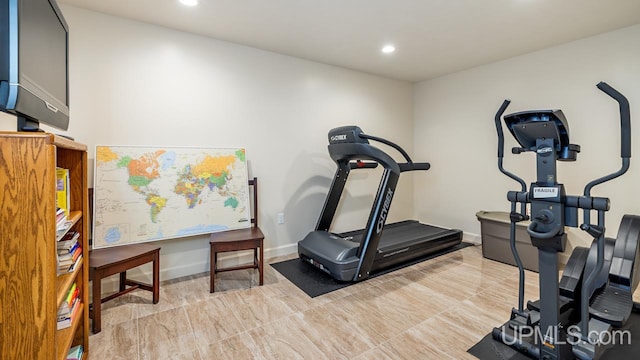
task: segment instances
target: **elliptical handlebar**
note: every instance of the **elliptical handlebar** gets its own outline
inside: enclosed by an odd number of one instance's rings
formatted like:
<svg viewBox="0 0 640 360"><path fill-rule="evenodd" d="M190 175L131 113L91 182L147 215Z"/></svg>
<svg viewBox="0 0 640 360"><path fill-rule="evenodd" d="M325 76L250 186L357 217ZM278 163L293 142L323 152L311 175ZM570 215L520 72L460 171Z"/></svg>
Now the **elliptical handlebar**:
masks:
<svg viewBox="0 0 640 360"><path fill-rule="evenodd" d="M495 123L498 136L498 158L503 158L504 154L504 138L503 131L501 123L501 118L504 113L509 105L511 100L505 99L497 112L495 116Z"/></svg>
<svg viewBox="0 0 640 360"><path fill-rule="evenodd" d="M619 103L621 127L621 158L631 158L631 141L630 118L630 110L629 103L626 97L605 82L600 82L597 86L599 89Z"/></svg>
<svg viewBox="0 0 640 360"><path fill-rule="evenodd" d="M595 186L614 179L626 173L630 165L631 149L630 109L629 108L629 103L626 97L605 82L601 82L597 84L598 89L599 89L619 103L620 114L621 144L621 150L622 166L618 171L594 180L585 185L584 192L584 196L590 196L591 189ZM585 223L589 223L589 215L587 211L585 218Z"/></svg>
<svg viewBox="0 0 640 360"><path fill-rule="evenodd" d="M501 172L510 178L518 182L521 186L521 189L524 193L527 189L527 186L524 180L516 175L508 171L503 167L504 148L504 136L502 127L501 122L501 118L504 113L509 105L511 100L505 99L497 112L495 116L495 121L496 129L498 137L498 167ZM525 206L523 203L521 211L522 215L525 215Z"/></svg>

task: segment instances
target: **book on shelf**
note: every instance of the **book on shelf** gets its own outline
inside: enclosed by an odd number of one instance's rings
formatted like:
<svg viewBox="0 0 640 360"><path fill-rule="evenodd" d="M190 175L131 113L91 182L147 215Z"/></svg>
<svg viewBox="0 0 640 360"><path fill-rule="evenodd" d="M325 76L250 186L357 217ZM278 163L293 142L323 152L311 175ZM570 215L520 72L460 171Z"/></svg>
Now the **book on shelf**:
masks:
<svg viewBox="0 0 640 360"><path fill-rule="evenodd" d="M75 265L79 262L78 258L82 255L82 248L79 241L78 242L80 234L76 231L70 231L63 236L56 244L57 250L58 274L74 271Z"/></svg>
<svg viewBox="0 0 640 360"><path fill-rule="evenodd" d="M79 265L83 258L81 254L74 262L65 262L61 264L58 268L57 274L60 275L68 273L70 273L76 270L77 266Z"/></svg>
<svg viewBox="0 0 640 360"><path fill-rule="evenodd" d="M73 310L73 305L75 305L75 302L70 308L68 305L64 305L60 307L57 313L57 321L59 322L63 322L71 317L71 314ZM77 298L76 301L78 300Z"/></svg>
<svg viewBox="0 0 640 360"><path fill-rule="evenodd" d="M65 232L69 227L70 223L67 219L66 214L65 216L64 212L60 215L56 215L56 231L58 232L57 236L59 236Z"/></svg>
<svg viewBox="0 0 640 360"><path fill-rule="evenodd" d="M71 249L74 243L78 241L80 234L76 231L69 231L58 241L56 245L58 250L65 248L66 249Z"/></svg>
<svg viewBox="0 0 640 360"><path fill-rule="evenodd" d="M63 209L65 213L65 217L68 217L70 212L70 202L69 179L69 170L67 169L57 167L56 170L56 207Z"/></svg>
<svg viewBox="0 0 640 360"><path fill-rule="evenodd" d="M57 311L57 328L61 329L69 326L76 312L80 302L79 293L79 289L76 287L74 287L77 284L74 283L72 292L70 288L69 294L73 294L69 297L69 296L64 300L60 306Z"/></svg>
<svg viewBox="0 0 640 360"><path fill-rule="evenodd" d="M61 259L66 259L75 258L81 249L79 242L74 243L71 248L67 249L62 248L57 250L58 258Z"/></svg>
<svg viewBox="0 0 640 360"><path fill-rule="evenodd" d="M67 355L66 360L81 360L84 352L82 345L76 345L70 349Z"/></svg>
<svg viewBox="0 0 640 360"><path fill-rule="evenodd" d="M65 301L73 296L73 294L77 288L77 284L75 281L74 284L73 282L67 291L67 293L65 296Z"/></svg>
<svg viewBox="0 0 640 360"><path fill-rule="evenodd" d="M70 327L73 320L78 314L81 306L81 302L79 298L76 298L71 307L66 313L62 314L58 314L57 325L57 331L65 328Z"/></svg>
<svg viewBox="0 0 640 360"><path fill-rule="evenodd" d="M56 238L58 238L58 239L65 235L70 228L72 224L72 222L70 221L65 220L65 221L59 224L57 224L56 231Z"/></svg>
<svg viewBox="0 0 640 360"><path fill-rule="evenodd" d="M57 250L58 257L61 259L74 257L74 254L76 254L80 247L80 245L77 241L76 243L71 246L71 247L67 249L63 248Z"/></svg>
<svg viewBox="0 0 640 360"><path fill-rule="evenodd" d="M71 318L65 318L65 319L57 321L57 330L59 330L67 328L71 326Z"/></svg>
<svg viewBox="0 0 640 360"><path fill-rule="evenodd" d="M58 245L71 243L73 240L78 238L80 234L76 231L70 231L66 233L58 240Z"/></svg>
<svg viewBox="0 0 640 360"><path fill-rule="evenodd" d="M76 267L79 263L82 256L82 247L77 242L73 248L73 252L71 253L67 250L59 250L57 258L58 264L58 274L72 272Z"/></svg>
<svg viewBox="0 0 640 360"><path fill-rule="evenodd" d="M81 261L83 257L82 254L81 254L69 268L67 271L69 272L73 272Z"/></svg>
<svg viewBox="0 0 640 360"><path fill-rule="evenodd" d="M79 289L78 290L77 283L74 282L70 288L65 298L66 303L70 306L72 305L74 299L77 297Z"/></svg>
<svg viewBox="0 0 640 360"><path fill-rule="evenodd" d="M57 274L60 275L68 272L68 268L74 263L69 259L70 260L63 260L59 258L57 258Z"/></svg>
<svg viewBox="0 0 640 360"><path fill-rule="evenodd" d="M62 223L67 219L64 209L57 207L56 208L56 220L57 228L60 228Z"/></svg>

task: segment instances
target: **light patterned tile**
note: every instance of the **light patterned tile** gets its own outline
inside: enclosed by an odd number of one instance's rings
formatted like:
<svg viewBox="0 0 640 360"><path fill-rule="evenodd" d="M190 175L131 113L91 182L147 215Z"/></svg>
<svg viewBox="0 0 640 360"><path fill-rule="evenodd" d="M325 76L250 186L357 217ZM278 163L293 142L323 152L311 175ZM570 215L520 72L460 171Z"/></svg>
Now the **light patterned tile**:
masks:
<svg viewBox="0 0 640 360"><path fill-rule="evenodd" d="M134 294L127 294L123 296L102 304L101 311L101 328L109 327L113 325L134 320L138 318L137 313L138 305L135 301L136 297ZM132 302L128 302L128 300L132 300Z"/></svg>
<svg viewBox="0 0 640 360"><path fill-rule="evenodd" d="M290 317L281 319L249 331L248 334L256 344L261 354L268 359L328 359L326 355L321 351L303 334L301 326L308 326L302 324L292 316Z"/></svg>
<svg viewBox="0 0 640 360"><path fill-rule="evenodd" d="M440 315L430 319L407 331L408 334L415 337L421 337L431 345L437 347L438 351L445 352L447 355L457 359L466 354L466 350L479 341L485 334L478 334L473 327L464 322L459 322L451 321L456 317L449 317L444 315Z"/></svg>
<svg viewBox="0 0 640 360"><path fill-rule="evenodd" d="M448 349L442 348L422 334L416 331L405 331L392 339L382 344L377 348L390 359L399 360L430 359L451 359L452 357L448 355Z"/></svg>
<svg viewBox="0 0 640 360"><path fill-rule="evenodd" d="M393 360L395 359L385 354L385 352L379 347L375 347L377 348L372 349L353 358L351 359L356 360Z"/></svg>
<svg viewBox="0 0 640 360"><path fill-rule="evenodd" d="M241 321L236 316L223 297L211 297L210 299L186 305L185 310L196 340L200 344L212 344L231 337L245 331Z"/></svg>
<svg viewBox="0 0 640 360"><path fill-rule="evenodd" d="M244 290L259 286L259 272L254 269L247 269L243 270L239 270L227 272L220 272L215 275L215 293L239 290ZM207 293L210 285L207 282Z"/></svg>
<svg viewBox="0 0 640 360"><path fill-rule="evenodd" d="M461 270L457 269L448 272L441 277L429 277L420 281L420 284L432 290L436 293L455 299L465 299L470 297L489 288L498 283L495 280L488 278L481 273L468 269Z"/></svg>
<svg viewBox="0 0 640 360"><path fill-rule="evenodd" d="M362 333L373 345L377 345L395 336L403 330L404 326L398 323L392 319L388 319L385 314L378 311L357 300L352 295L335 301L329 304L333 310L332 315L338 318L340 322L348 323L357 328L359 333Z"/></svg>
<svg viewBox="0 0 640 360"><path fill-rule="evenodd" d="M91 334L89 338L89 344L90 354L92 358L101 359L110 359L119 360L138 359L139 353L139 347L138 320L131 320L126 322L122 322L107 326L103 326L101 332L97 334Z"/></svg>
<svg viewBox="0 0 640 360"><path fill-rule="evenodd" d="M182 307L154 314L138 319L138 323L140 338L140 355L139 359L160 359L167 356L167 354L171 354L172 358L188 358L189 355L199 359L199 353L197 350L197 343L191 327L188 320L186 311Z"/></svg>
<svg viewBox="0 0 640 360"><path fill-rule="evenodd" d="M281 303L295 312L304 311L314 307L316 307L331 301L328 297L320 298L311 298L305 293L289 281L283 281L281 282L275 283L268 286L261 287L260 289L263 294L277 302Z"/></svg>
<svg viewBox="0 0 640 360"><path fill-rule="evenodd" d="M253 340L248 333L242 333L224 340L210 344L200 344L199 348L202 359L211 360L225 360L229 359L238 360L259 360L266 359L262 354Z"/></svg>
<svg viewBox="0 0 640 360"><path fill-rule="evenodd" d="M240 291L232 292L226 295L225 299L236 316L242 323L244 327L248 330L261 326L288 316L295 312L284 303L278 300L265 295L258 287L250 291Z"/></svg>
<svg viewBox="0 0 640 360"><path fill-rule="evenodd" d="M330 359L347 359L357 354L367 351L375 346L374 342L356 325L334 314L337 310L331 303L295 315L292 319L297 322L303 334L321 351Z"/></svg>
<svg viewBox="0 0 640 360"><path fill-rule="evenodd" d="M443 320L448 324L447 329L454 327L468 335L465 339L473 341L466 348L470 347L485 336L491 332L493 328L501 325L508 319L498 319L485 313L476 310L463 305L463 307L447 311L438 315L438 318Z"/></svg>
<svg viewBox="0 0 640 360"><path fill-rule="evenodd" d="M329 358L374 359L473 359L466 351L493 328L509 319L511 308L516 306L518 279L516 267L482 258L480 247L470 247L397 271L367 280L316 298L309 297L269 266L265 266L265 286L257 287L257 272L250 270L219 273L215 293L208 294L209 279L207 272L162 283L160 304L151 304L150 293L138 291L104 304L102 333L90 336L90 358L127 359L166 359L168 353L172 359L321 359ZM536 273L527 272L526 300L536 300L538 291L538 278ZM281 259L296 258L294 253Z"/></svg>

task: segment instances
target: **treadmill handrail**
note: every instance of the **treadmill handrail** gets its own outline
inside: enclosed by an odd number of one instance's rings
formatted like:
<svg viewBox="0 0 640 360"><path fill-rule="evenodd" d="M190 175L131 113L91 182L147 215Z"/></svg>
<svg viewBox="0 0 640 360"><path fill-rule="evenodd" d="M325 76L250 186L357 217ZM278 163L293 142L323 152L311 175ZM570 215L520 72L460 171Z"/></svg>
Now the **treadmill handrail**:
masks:
<svg viewBox="0 0 640 360"><path fill-rule="evenodd" d="M401 173L402 172L410 171L423 170L425 171L430 169L430 163L415 163L411 162L413 163L400 163L399 165Z"/></svg>
<svg viewBox="0 0 640 360"><path fill-rule="evenodd" d="M385 168L397 174L401 172L399 164L385 152L369 144L355 143L336 143L328 145L328 150L331 158L336 162L345 164L352 160L372 160L377 162Z"/></svg>
<svg viewBox="0 0 640 360"><path fill-rule="evenodd" d="M362 138L379 142L394 148L395 149L402 154L408 164L413 162L408 154L403 148L396 144L386 139L362 133L358 134Z"/></svg>

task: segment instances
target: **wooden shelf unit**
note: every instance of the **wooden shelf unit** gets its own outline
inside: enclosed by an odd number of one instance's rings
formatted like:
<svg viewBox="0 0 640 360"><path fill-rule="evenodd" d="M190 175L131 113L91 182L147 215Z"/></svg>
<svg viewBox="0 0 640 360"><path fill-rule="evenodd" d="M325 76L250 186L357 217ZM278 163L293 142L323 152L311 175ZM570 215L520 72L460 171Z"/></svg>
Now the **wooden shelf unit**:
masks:
<svg viewBox="0 0 640 360"><path fill-rule="evenodd" d="M65 359L70 346L82 345L85 351L83 358L88 358L89 313L88 282L88 215L87 149L85 145L49 133L32 133L0 132L0 359ZM83 259L73 272L57 275L56 192L56 167L69 169L70 213L69 219L72 224L69 231L77 231L80 235ZM57 330L57 311L73 282L77 284L82 307L69 328Z"/></svg>

